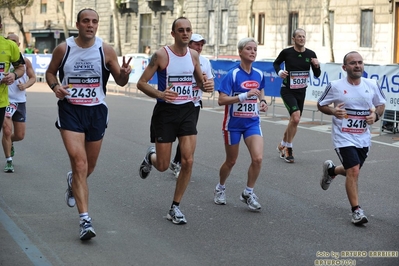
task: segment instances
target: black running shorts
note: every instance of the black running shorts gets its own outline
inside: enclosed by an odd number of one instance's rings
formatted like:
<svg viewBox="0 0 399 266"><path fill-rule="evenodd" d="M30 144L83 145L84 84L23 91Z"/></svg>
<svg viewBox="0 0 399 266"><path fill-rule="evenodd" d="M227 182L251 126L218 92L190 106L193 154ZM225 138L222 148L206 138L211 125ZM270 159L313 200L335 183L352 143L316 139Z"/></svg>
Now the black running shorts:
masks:
<svg viewBox="0 0 399 266"><path fill-rule="evenodd" d="M285 87L282 87L280 93L282 99L290 115L294 112L299 110L302 116L302 114L303 108L306 95L306 88L304 89L289 89Z"/></svg>
<svg viewBox="0 0 399 266"><path fill-rule="evenodd" d="M77 132L85 133L85 141L97 141L103 138L108 121L108 108L106 105L102 104L94 106L88 106L76 105L70 104L66 99L58 101L58 118L56 122L56 128L61 129Z"/></svg>
<svg viewBox="0 0 399 266"><path fill-rule="evenodd" d="M359 170L360 169L364 163L367 157L368 157L369 147L357 148L354 146L348 146L350 147L346 147L336 148L335 150L345 170L353 167L359 164L360 166Z"/></svg>
<svg viewBox="0 0 399 266"><path fill-rule="evenodd" d="M151 121L150 134L150 139L152 143L158 142L159 143L167 143L174 142L176 138L181 136L196 135L197 131L196 126L198 118L198 113L197 109L192 102L187 103L179 105L168 103L163 102L159 102L155 105Z"/></svg>

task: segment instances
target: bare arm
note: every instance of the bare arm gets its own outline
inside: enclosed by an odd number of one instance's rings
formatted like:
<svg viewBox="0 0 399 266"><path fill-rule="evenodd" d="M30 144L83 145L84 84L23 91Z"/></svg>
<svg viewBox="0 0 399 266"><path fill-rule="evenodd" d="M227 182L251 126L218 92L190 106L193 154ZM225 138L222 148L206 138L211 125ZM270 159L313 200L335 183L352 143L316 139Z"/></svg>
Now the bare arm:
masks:
<svg viewBox="0 0 399 266"><path fill-rule="evenodd" d="M126 63L124 55L123 57L123 61L121 66L119 65L117 56L114 50L111 46L107 44L103 44L104 51L106 59L106 63L115 81L119 86L123 86L127 84L129 79L129 76L131 72L130 61L131 63L132 58L129 58L127 62Z"/></svg>
<svg viewBox="0 0 399 266"><path fill-rule="evenodd" d="M214 90L214 80L213 78L209 79L208 80L205 74L204 76L205 82L203 84L204 91L209 92L213 92Z"/></svg>
<svg viewBox="0 0 399 266"><path fill-rule="evenodd" d="M200 65L199 57L198 52L190 48L190 51L194 65L194 77L197 85L202 91L206 92L208 91L204 88L204 84L203 84L205 80L204 79Z"/></svg>
<svg viewBox="0 0 399 266"><path fill-rule="evenodd" d="M344 103L341 103L339 104L335 107L328 105L321 106L318 102L317 104L318 110L323 113L325 114L334 116L339 119L343 119L346 114L346 111L344 107Z"/></svg>
<svg viewBox="0 0 399 266"><path fill-rule="evenodd" d="M258 97L260 101L260 111L266 112L268 110L268 106L266 100L264 99L265 97L264 93L264 89L261 89L260 91L260 95Z"/></svg>
<svg viewBox="0 0 399 266"><path fill-rule="evenodd" d="M159 91L147 83L153 76L159 68L162 69L166 67L168 61L167 56L165 51L161 48L153 54L149 63L142 74L137 84L137 88L150 97L155 98L162 99L167 102L171 102L175 100L178 95L176 92L170 90L174 85L169 86L165 91Z"/></svg>
<svg viewBox="0 0 399 266"><path fill-rule="evenodd" d="M232 104L241 102L240 97L238 96L230 96L224 93L220 92L218 100L218 104L221 105L230 105ZM240 93L242 94L246 94L246 96L244 100L255 95L261 100L264 98L263 91L264 90L252 89L245 93Z"/></svg>
<svg viewBox="0 0 399 266"><path fill-rule="evenodd" d="M383 114L385 110L385 104L374 107L376 108L374 109L376 110L371 110L370 116L368 116L366 117L367 121L368 124L372 124L376 122L378 116L378 120Z"/></svg>
<svg viewBox="0 0 399 266"><path fill-rule="evenodd" d="M17 85L20 91L25 90L33 85L36 81L36 76L31 63L29 59L25 58L26 73L29 78L27 82L25 83L19 83L18 79L17 81L18 83Z"/></svg>
<svg viewBox="0 0 399 266"><path fill-rule="evenodd" d="M59 84L58 78L57 77L57 73L60 66L63 58L66 51L66 43L61 43L61 44L57 46L54 50L52 54L52 58L46 72L46 80L50 88L52 84L57 84L53 89L54 92L57 98L62 99L67 95L69 95L68 91L66 89L68 85L63 86Z"/></svg>
<svg viewBox="0 0 399 266"><path fill-rule="evenodd" d="M17 74L19 78L20 77L25 73L25 69L23 64L19 64L18 66L14 66L14 72L8 72L4 74L4 78L1 80L1 84L2 83L9 85L13 84L16 81L15 76L16 78L15 74Z"/></svg>

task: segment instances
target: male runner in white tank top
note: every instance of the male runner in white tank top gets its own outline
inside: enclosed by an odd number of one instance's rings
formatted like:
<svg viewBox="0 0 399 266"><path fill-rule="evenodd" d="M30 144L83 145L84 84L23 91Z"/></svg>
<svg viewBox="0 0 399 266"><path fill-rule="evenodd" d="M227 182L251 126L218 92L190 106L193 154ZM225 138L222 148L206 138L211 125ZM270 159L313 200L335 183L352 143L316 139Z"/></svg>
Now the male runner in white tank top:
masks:
<svg viewBox="0 0 399 266"><path fill-rule="evenodd" d="M97 12L89 7L78 12L76 26L79 32L78 37L71 37L56 47L53 52L52 59L46 72L46 80L58 99L58 118L55 125L59 130L70 159L72 170L66 174L68 187L65 194L65 198L68 206L73 207L77 204L80 220L80 240L88 240L97 235L92 226L92 220L88 213L88 186L87 179L94 170L100 151L103 138L108 121L108 109L104 101L106 90L106 86L110 73L120 87L127 84L131 69L129 65L131 58L126 62L124 56L122 66L119 65L116 53L110 45L103 43L101 39L96 36L99 20ZM61 84L59 84L57 77L58 72Z"/></svg>
<svg viewBox="0 0 399 266"><path fill-rule="evenodd" d="M159 171L163 172L168 169L171 157L171 151L173 142L178 138L181 149L181 170L177 179L175 191L171 206L166 218L176 224L183 224L188 223L179 208L180 202L186 189L190 179L192 170L194 153L196 145L196 124L197 116L192 94L193 74L199 88L206 92L208 90L203 86L204 80L200 66L199 58L198 54L195 50L188 48L192 33L192 29L190 21L184 17L180 17L173 22L171 34L175 41L172 45L163 47L154 53L148 66L144 71L138 82L137 87L147 95L157 100L151 121L151 142L155 143L155 147L150 147L143 161L140 166L139 173L141 178L146 178L149 174L153 166ZM158 75L158 89L152 88L148 83L156 71Z"/></svg>

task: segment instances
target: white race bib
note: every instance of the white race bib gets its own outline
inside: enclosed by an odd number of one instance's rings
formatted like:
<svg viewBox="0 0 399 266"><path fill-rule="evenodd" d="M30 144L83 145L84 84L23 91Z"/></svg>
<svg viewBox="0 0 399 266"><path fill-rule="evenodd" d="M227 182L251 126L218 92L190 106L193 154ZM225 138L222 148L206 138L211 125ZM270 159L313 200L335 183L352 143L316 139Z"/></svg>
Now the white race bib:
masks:
<svg viewBox="0 0 399 266"><path fill-rule="evenodd" d="M101 88L100 85L100 77L69 77L68 82L69 88L67 89L70 94L67 98L70 103L73 104L83 105L88 104L98 103L100 101L97 97L100 93Z"/></svg>
<svg viewBox="0 0 399 266"><path fill-rule="evenodd" d="M290 89L299 89L307 87L307 85L309 78L309 71L290 71Z"/></svg>
<svg viewBox="0 0 399 266"><path fill-rule="evenodd" d="M10 103L6 108L5 113L5 117L11 118L14 114L16 111L18 107L18 103Z"/></svg>
<svg viewBox="0 0 399 266"><path fill-rule="evenodd" d="M250 118L259 116L258 105L256 96L253 96L243 102L235 103L233 105L233 110L232 115L233 117L246 118ZM237 96L238 94L234 95Z"/></svg>
<svg viewBox="0 0 399 266"><path fill-rule="evenodd" d="M192 75L186 75L182 74L184 75L180 75L172 76L173 75L168 76L168 84L172 84L174 86L170 89L178 93L178 97L176 98L174 102L183 102L192 101L193 99L192 86L193 88L193 79Z"/></svg>

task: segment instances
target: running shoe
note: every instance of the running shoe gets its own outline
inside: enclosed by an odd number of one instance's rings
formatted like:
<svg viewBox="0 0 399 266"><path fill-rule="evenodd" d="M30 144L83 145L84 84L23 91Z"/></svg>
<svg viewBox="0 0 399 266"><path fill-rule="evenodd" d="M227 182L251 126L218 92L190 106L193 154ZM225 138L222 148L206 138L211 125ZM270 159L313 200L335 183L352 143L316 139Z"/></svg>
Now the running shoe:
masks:
<svg viewBox="0 0 399 266"><path fill-rule="evenodd" d="M279 153L279 157L282 159L284 159L285 153L284 155L284 150L285 146L284 146L279 143L277 147L278 148L276 148Z"/></svg>
<svg viewBox="0 0 399 266"><path fill-rule="evenodd" d="M169 211L167 215L167 219L171 221L175 224L186 224L187 222L184 215L183 215L178 206L174 205L173 205L171 209Z"/></svg>
<svg viewBox="0 0 399 266"><path fill-rule="evenodd" d="M332 181L335 177L336 176L330 176L328 172L329 169L335 167L334 163L330 160L326 160L323 165L323 172L322 177L320 183L321 187L323 190L327 190L329 187Z"/></svg>
<svg viewBox="0 0 399 266"><path fill-rule="evenodd" d="M367 223L368 221L367 217L364 215L364 211L360 208L359 208L352 212L352 223L356 225L361 225Z"/></svg>
<svg viewBox="0 0 399 266"><path fill-rule="evenodd" d="M4 172L9 173L14 173L13 161L11 160L7 160L4 168Z"/></svg>
<svg viewBox="0 0 399 266"><path fill-rule="evenodd" d="M172 160L170 163L169 170L170 168L173 172L176 178L178 178L178 177L180 173L181 167L180 163L176 163Z"/></svg>
<svg viewBox="0 0 399 266"><path fill-rule="evenodd" d="M293 151L291 147L285 147L284 150L284 160L288 163L294 163L294 160Z"/></svg>
<svg viewBox="0 0 399 266"><path fill-rule="evenodd" d="M261 205L258 202L258 197L253 193L247 195L243 192L240 197L240 199L243 203L247 204L248 208L252 210L258 211L261 209Z"/></svg>
<svg viewBox="0 0 399 266"><path fill-rule="evenodd" d="M73 207L74 207L76 203L72 191L72 171L69 171L67 174L67 183L68 187L65 193L65 200L67 205L72 208Z"/></svg>
<svg viewBox="0 0 399 266"><path fill-rule="evenodd" d="M226 205L226 198L225 189L215 189L214 194L214 203L218 205Z"/></svg>
<svg viewBox="0 0 399 266"><path fill-rule="evenodd" d="M96 234L92 226L91 219L90 217L88 220L85 220L81 221L80 226L80 240L84 241L85 240L89 240L94 237L96 236Z"/></svg>
<svg viewBox="0 0 399 266"><path fill-rule="evenodd" d="M12 141L11 152L11 157L14 157L15 153L15 149Z"/></svg>
<svg viewBox="0 0 399 266"><path fill-rule="evenodd" d="M155 153L155 147L149 147L147 151L146 155L143 160L140 166L139 170L139 174L142 179L144 179L148 176L152 169L152 165L150 163L150 158L151 154Z"/></svg>

